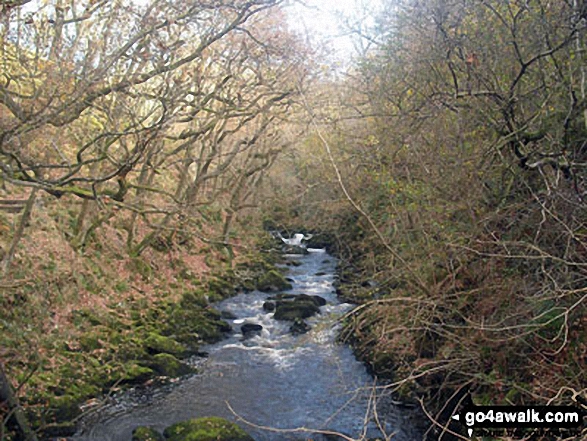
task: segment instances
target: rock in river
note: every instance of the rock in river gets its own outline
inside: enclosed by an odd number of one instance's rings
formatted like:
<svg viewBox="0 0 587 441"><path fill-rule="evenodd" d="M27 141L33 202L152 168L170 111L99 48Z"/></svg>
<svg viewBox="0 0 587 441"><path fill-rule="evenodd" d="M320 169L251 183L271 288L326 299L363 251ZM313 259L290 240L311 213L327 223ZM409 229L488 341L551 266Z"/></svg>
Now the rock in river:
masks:
<svg viewBox="0 0 587 441"><path fill-rule="evenodd" d="M253 441L255 440L235 424L222 418L213 417L195 419L175 424L167 428L164 432L165 438L169 441Z"/></svg>
<svg viewBox="0 0 587 441"><path fill-rule="evenodd" d="M132 441L165 441L165 439L162 434L161 434L152 428L144 426L140 426L133 430L132 437Z"/></svg>
<svg viewBox="0 0 587 441"><path fill-rule="evenodd" d="M274 316L275 320L289 320L294 321L296 318L303 319L310 317L320 312L319 306L311 299L301 298L299 295L297 298L291 301L277 301Z"/></svg>
<svg viewBox="0 0 587 441"><path fill-rule="evenodd" d="M241 332L243 335L243 337L248 338L253 336L254 335L258 335L263 330L263 326L258 324L250 323L246 323L241 326Z"/></svg>
<svg viewBox="0 0 587 441"><path fill-rule="evenodd" d="M263 309L266 311L271 312L275 310L275 303L271 301L267 301L263 303Z"/></svg>
<svg viewBox="0 0 587 441"><path fill-rule="evenodd" d="M263 292L278 291L282 291L292 289L292 285L285 278L282 274L275 270L271 270L258 279L257 284L257 289Z"/></svg>

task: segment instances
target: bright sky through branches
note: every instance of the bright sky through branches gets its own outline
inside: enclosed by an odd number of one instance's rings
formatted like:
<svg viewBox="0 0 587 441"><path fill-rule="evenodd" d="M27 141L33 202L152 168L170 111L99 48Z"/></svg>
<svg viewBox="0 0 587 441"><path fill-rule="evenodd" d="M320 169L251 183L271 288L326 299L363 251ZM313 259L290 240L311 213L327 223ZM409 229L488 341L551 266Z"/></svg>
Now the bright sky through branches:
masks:
<svg viewBox="0 0 587 441"><path fill-rule="evenodd" d="M359 27L362 31L373 26L373 18L383 0L291 0L286 8L289 25L292 30L301 34L309 36L312 43L324 46L329 56L328 62L335 63L340 67L348 64L362 42L356 31ZM34 0L22 7L24 12L33 12L39 9L41 0ZM130 0L139 5L147 4L150 0Z"/></svg>
<svg viewBox="0 0 587 441"><path fill-rule="evenodd" d="M357 34L352 32L359 26L362 30L373 25L373 14L380 4L380 0L302 0L287 8L291 28L297 32L308 33L313 41L317 43L323 43L331 54L333 60L342 64L347 64L355 53L356 47L360 40Z"/></svg>

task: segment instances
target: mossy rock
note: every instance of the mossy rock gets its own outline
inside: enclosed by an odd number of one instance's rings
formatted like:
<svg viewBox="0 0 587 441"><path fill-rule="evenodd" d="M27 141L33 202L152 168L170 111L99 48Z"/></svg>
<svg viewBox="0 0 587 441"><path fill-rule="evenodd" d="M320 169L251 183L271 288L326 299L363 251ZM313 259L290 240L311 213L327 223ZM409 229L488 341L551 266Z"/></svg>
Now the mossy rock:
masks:
<svg viewBox="0 0 587 441"><path fill-rule="evenodd" d="M151 427L141 426L134 429L132 433L132 441L165 441L164 436Z"/></svg>
<svg viewBox="0 0 587 441"><path fill-rule="evenodd" d="M180 357L186 355L187 350L185 346L170 337L166 337L156 333L150 333L144 341L144 345L149 353L154 354L165 353Z"/></svg>
<svg viewBox="0 0 587 441"><path fill-rule="evenodd" d="M167 324L164 331L165 334L173 335L176 340L180 341L188 346L192 349L198 349L193 346L199 343L214 343L223 339L228 332L232 331L232 327L221 318L221 313L213 309L208 308L204 309L199 307L189 308L178 307L174 309L169 315L167 319Z"/></svg>
<svg viewBox="0 0 587 441"><path fill-rule="evenodd" d="M285 278L281 273L276 270L271 270L260 277L257 283L257 289L262 292L281 291L289 290L293 288L293 287Z"/></svg>
<svg viewBox="0 0 587 441"><path fill-rule="evenodd" d="M208 286L211 294L216 294L221 298L219 299L227 298L234 295L236 291L234 284L230 281L219 278L214 278L208 282Z"/></svg>
<svg viewBox="0 0 587 441"><path fill-rule="evenodd" d="M294 321L297 319L303 319L308 318L320 312L319 308L314 301L308 300L300 300L302 301L284 302L280 302L276 304L274 316L275 320L285 320Z"/></svg>
<svg viewBox="0 0 587 441"><path fill-rule="evenodd" d="M126 368L122 378L122 382L126 384L140 384L155 376L155 372L151 369L147 367L134 364L129 364Z"/></svg>
<svg viewBox="0 0 587 441"><path fill-rule="evenodd" d="M165 438L169 441L254 441L252 437L235 424L222 418L214 417L203 418L195 419L175 424L165 429L164 434Z"/></svg>
<svg viewBox="0 0 587 441"><path fill-rule="evenodd" d="M202 291L198 289L199 290L188 292L183 293L180 302L180 306L184 308L191 309L201 309L206 307L209 303L207 299L207 295Z"/></svg>
<svg viewBox="0 0 587 441"><path fill-rule="evenodd" d="M177 358L170 354L165 353L155 354L148 366L160 375L170 377L177 377L195 372L195 370L186 364L181 362Z"/></svg>

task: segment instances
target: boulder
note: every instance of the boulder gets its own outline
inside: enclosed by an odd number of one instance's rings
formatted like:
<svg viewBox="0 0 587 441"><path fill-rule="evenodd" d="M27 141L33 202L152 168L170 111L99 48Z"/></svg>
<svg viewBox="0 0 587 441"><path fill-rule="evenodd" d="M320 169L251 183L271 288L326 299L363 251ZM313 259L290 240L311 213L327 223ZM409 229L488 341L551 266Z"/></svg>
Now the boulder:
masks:
<svg viewBox="0 0 587 441"><path fill-rule="evenodd" d="M147 337L144 342L144 345L148 352L151 354L165 353L180 357L186 355L187 350L185 346L173 339L165 336L160 335L156 333L152 332Z"/></svg>
<svg viewBox="0 0 587 441"><path fill-rule="evenodd" d="M161 353L155 355L149 365L152 369L160 375L173 378L195 372L195 370L186 364L181 362L171 354Z"/></svg>
<svg viewBox="0 0 587 441"><path fill-rule="evenodd" d="M252 437L235 424L222 418L214 417L208 417L206 418L198 418L175 424L165 429L164 434L167 441L254 441Z"/></svg>
<svg viewBox="0 0 587 441"><path fill-rule="evenodd" d="M281 291L292 289L293 287L285 278L282 274L275 270L271 270L260 277L257 283L257 289L262 292Z"/></svg>
<svg viewBox="0 0 587 441"><path fill-rule="evenodd" d="M250 323L246 323L241 326L241 332L243 335L243 337L247 338L260 334L263 329L263 326L258 324Z"/></svg>
<svg viewBox="0 0 587 441"><path fill-rule="evenodd" d="M314 303L318 306L323 306L327 303L325 299L319 296L313 295L301 294L297 296L298 301L310 301Z"/></svg>
<svg viewBox="0 0 587 441"><path fill-rule="evenodd" d="M131 363L125 366L125 371L121 380L121 383L126 384L141 384L155 376L155 372L150 368L133 363Z"/></svg>
<svg viewBox="0 0 587 441"><path fill-rule="evenodd" d="M314 301L302 299L297 301L297 300L277 302L274 317L277 320L289 320L293 321L297 318L302 319L310 317L320 312L319 308Z"/></svg>
<svg viewBox="0 0 587 441"><path fill-rule="evenodd" d="M165 439L162 434L161 434L152 428L144 426L141 426L134 429L132 433L132 441L165 441Z"/></svg>
<svg viewBox="0 0 587 441"><path fill-rule="evenodd" d="M275 310L275 303L271 301L267 301L263 303L263 308L265 311L272 312Z"/></svg>

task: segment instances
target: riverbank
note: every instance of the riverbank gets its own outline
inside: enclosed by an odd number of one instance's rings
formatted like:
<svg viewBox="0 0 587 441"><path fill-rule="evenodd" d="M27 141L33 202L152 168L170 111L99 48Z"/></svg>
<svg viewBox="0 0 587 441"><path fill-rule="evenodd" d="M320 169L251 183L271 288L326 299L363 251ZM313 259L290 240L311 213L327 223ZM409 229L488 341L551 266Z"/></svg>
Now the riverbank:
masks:
<svg viewBox="0 0 587 441"><path fill-rule="evenodd" d="M337 432L358 440L363 432L371 440L382 436L373 412L378 412L379 423L387 435L395 431L397 440L411 441L419 437L412 432L412 420L398 412L384 414L384 391L373 389L373 379L367 372L363 364L355 359L350 348L337 342L340 325L339 319L353 306L340 301L333 288L336 260L321 250L310 250L309 254L287 255L283 267L289 268L287 276L293 287L284 294L278 289L238 294L215 305L234 330L226 339L203 348L210 355L198 365L198 375L186 377L166 389L151 388L152 393L140 400L120 394L108 409L89 420L75 441L127 441L138 426L145 426L162 434L168 427L188 419L213 416L235 421L257 441L308 440L332 440ZM289 317L293 306L302 317ZM380 398L374 408L372 400L376 394ZM332 434L330 438L321 436L321 432Z"/></svg>
<svg viewBox="0 0 587 441"><path fill-rule="evenodd" d="M356 356L392 395L399 406L409 408L418 414L424 439L435 440L442 435L442 439L455 440L467 435L462 425L450 417L467 404L486 405L546 405L545 394L559 392L552 403L580 406L580 399L573 396L573 390L580 390L585 354L585 319L574 314L567 331L573 339L568 341L569 350L551 351L546 359L556 367L547 370L543 362L545 354L533 350L541 342L558 338L566 325L556 306L537 300L527 294L540 286L525 271L523 267L500 256L480 257L471 252L449 257L460 266L449 271L441 256L426 255L428 248L404 248L413 255L409 264L393 254L375 236L365 240L364 225L354 222L352 214L345 228L339 229L332 248L339 259L337 293L341 299L354 303L356 307L346 320L340 338L352 346ZM489 317L499 325L485 329L480 325ZM580 386L564 390L564 378ZM527 318L537 309L543 311L535 320ZM510 439L505 435L495 439Z"/></svg>
<svg viewBox="0 0 587 441"><path fill-rule="evenodd" d="M54 233L49 241L35 235L23 239L23 249L37 252L19 254L19 268L12 284L4 287L0 325L0 358L14 393L30 424L40 439L73 434L82 415L99 407L113 394L125 389L158 382L162 383L194 371L184 360L189 357L198 356L201 346L222 340L231 329L211 304L236 294L270 283L287 283L275 267L278 255L263 251L272 248L272 237L260 235L241 245L229 262L223 245L206 244L195 236L175 235L154 242L141 256L129 258L119 237L119 227L107 224L101 237L95 237L81 253L72 252L66 239ZM3 432L4 440L12 440L19 428L10 421ZM39 217L35 222L45 222L45 228L57 228L52 219ZM0 419L7 418L9 409L0 409ZM35 260L36 255L45 255L44 261Z"/></svg>

